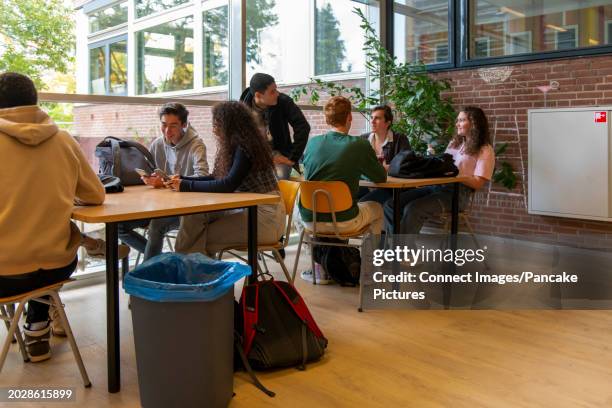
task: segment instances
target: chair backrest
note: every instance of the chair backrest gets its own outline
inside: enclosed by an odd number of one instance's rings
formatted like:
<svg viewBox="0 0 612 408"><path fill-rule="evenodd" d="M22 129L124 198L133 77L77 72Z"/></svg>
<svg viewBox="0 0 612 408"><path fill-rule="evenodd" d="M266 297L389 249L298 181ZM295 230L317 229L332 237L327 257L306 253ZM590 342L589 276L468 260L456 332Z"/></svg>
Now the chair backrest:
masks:
<svg viewBox="0 0 612 408"><path fill-rule="evenodd" d="M281 197L285 206L286 214L288 215L292 214L294 208L297 195L300 187L300 182L285 180L278 181L278 185L281 195Z"/></svg>
<svg viewBox="0 0 612 408"><path fill-rule="evenodd" d="M328 213L345 211L351 208L353 204L352 196L347 184L341 181L304 181L300 183L300 200L303 207L312 211L316 200L316 205L317 213Z"/></svg>

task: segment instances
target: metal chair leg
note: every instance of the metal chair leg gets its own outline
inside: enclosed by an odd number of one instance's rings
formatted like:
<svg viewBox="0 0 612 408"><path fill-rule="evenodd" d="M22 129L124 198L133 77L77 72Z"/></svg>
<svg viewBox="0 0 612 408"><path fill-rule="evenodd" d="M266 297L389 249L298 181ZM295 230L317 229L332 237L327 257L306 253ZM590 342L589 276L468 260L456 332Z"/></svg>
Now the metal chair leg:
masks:
<svg viewBox="0 0 612 408"><path fill-rule="evenodd" d="M24 302L20 302L17 308L16 312L11 320L10 326L8 331L7 338L6 338L1 352L0 353L0 372L2 371L9 349L11 342L11 340L14 336L24 309Z"/></svg>
<svg viewBox="0 0 612 408"><path fill-rule="evenodd" d="M273 249L272 252L277 262L280 264L284 274L288 282L292 284L294 283L291 278L284 262L280 254L277 249Z"/></svg>
<svg viewBox="0 0 612 408"><path fill-rule="evenodd" d="M300 234L300 236L297 249L292 276L292 282L294 282L296 277L297 268L301 251L305 231L303 229Z"/></svg>
<svg viewBox="0 0 612 408"><path fill-rule="evenodd" d="M61 301L59 295L56 291L51 291L50 295L55 306L59 313L61 322L65 330L76 361L83 380L84 386L87 388L91 387L91 383L86 370L79 350L77 345L66 315Z"/></svg>

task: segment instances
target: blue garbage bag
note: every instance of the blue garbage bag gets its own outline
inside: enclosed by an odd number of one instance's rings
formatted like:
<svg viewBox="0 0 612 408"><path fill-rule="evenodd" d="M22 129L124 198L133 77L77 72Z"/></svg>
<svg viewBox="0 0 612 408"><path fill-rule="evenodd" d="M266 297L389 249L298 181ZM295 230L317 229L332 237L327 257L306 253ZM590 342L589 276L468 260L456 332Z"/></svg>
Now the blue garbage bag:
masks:
<svg viewBox="0 0 612 408"><path fill-rule="evenodd" d="M155 302L179 302L212 301L224 295L237 281L251 273L251 268L246 265L234 262L226 262L214 260L199 253L188 254L164 253L148 260L126 274L123 283L124 290L131 295Z"/></svg>

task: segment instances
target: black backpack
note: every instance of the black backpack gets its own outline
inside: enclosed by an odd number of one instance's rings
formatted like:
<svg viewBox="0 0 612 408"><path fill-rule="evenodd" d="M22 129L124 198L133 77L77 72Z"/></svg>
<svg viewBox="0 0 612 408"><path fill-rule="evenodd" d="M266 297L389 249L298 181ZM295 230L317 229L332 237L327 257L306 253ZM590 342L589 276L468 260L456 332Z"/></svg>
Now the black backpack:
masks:
<svg viewBox="0 0 612 408"><path fill-rule="evenodd" d="M133 141L127 141L111 136L107 137L96 146L95 155L99 160L99 174L115 176L120 178L122 185L126 186L143 184L142 180L139 174L134 171L136 167L152 173L155 169L154 158L147 148L141 144Z"/></svg>
<svg viewBox="0 0 612 408"><path fill-rule="evenodd" d="M313 251L314 260L322 266L331 279L342 286L349 286L353 287L359 284L361 264L361 259L359 249L352 247L326 246L321 245L315 245ZM341 240L330 238L320 238L320 240L324 240L328 242L346 242Z"/></svg>
<svg viewBox="0 0 612 408"><path fill-rule="evenodd" d="M293 285L283 281L268 280L259 281L244 287L240 301L235 310L235 341L238 354L235 358L235 362L241 362L250 375L256 386L270 396L275 394L268 390L258 381L251 368L260 370L289 367L296 367L303 370L308 362L319 360L324 353L328 342L315 322L304 301Z"/></svg>
<svg viewBox="0 0 612 408"><path fill-rule="evenodd" d="M405 178L425 178L448 177L454 177L460 172L455 165L452 155L445 153L433 156L424 157L416 154L412 151L405 150L397 154L392 160L389 167L389 175L394 177Z"/></svg>

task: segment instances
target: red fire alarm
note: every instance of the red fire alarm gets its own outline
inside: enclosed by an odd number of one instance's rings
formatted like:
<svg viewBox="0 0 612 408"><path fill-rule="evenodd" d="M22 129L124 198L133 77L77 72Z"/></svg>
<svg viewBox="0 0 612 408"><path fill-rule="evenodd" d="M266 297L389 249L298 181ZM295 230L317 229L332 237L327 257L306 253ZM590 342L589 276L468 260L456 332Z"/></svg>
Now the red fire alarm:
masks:
<svg viewBox="0 0 612 408"><path fill-rule="evenodd" d="M595 121L595 123L607 123L607 112L605 111L597 111L599 112L595 112L595 117L594 115Z"/></svg>

